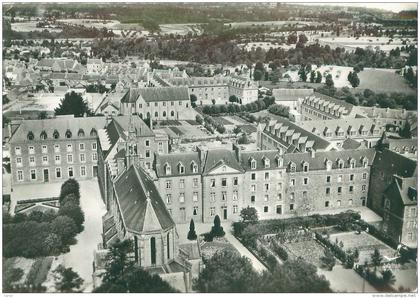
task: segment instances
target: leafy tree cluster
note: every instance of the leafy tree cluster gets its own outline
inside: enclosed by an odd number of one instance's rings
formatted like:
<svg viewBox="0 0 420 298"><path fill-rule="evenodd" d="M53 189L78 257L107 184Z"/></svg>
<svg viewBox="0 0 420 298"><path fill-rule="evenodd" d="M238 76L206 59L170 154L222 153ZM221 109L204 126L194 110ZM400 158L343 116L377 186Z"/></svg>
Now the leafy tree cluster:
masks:
<svg viewBox="0 0 420 298"><path fill-rule="evenodd" d="M69 293L76 292L80 289L83 284L83 279L75 272L74 272L72 268L67 268L62 265L60 265L54 270L53 274L54 272L55 287L58 292L65 293Z"/></svg>
<svg viewBox="0 0 420 298"><path fill-rule="evenodd" d="M214 118L209 115L204 115L203 122L204 122L204 126L210 133L214 133L214 130L216 130L220 133L222 134L226 132L226 129L223 123L220 121L215 120L215 118Z"/></svg>
<svg viewBox="0 0 420 298"><path fill-rule="evenodd" d="M249 259L229 251L216 252L217 253L205 263L205 267L200 274L195 286L198 291L204 293L278 293L331 292L329 283L324 276L317 275L317 270L315 266L300 259L292 261L287 261L282 265L274 265L270 271L265 271L260 274L254 270Z"/></svg>
<svg viewBox="0 0 420 298"><path fill-rule="evenodd" d="M417 70L416 73L410 65L408 68L404 68L403 71L403 76L409 83L411 85L414 87L417 87Z"/></svg>
<svg viewBox="0 0 420 298"><path fill-rule="evenodd" d="M227 113L231 114L243 112L257 112L265 109L274 104L275 98L271 96L267 96L262 99L243 105L237 105L233 104L225 105L204 105L202 109L203 113L212 115L223 114Z"/></svg>
<svg viewBox="0 0 420 298"><path fill-rule="evenodd" d="M98 287L94 289L94 293L170 293L177 292L167 282L162 280L157 274L150 274L137 265L131 256L134 251L132 240L125 240L123 241L117 240L109 249L106 261L105 272L102 278L102 284Z"/></svg>
<svg viewBox="0 0 420 298"><path fill-rule="evenodd" d="M381 108L401 109L412 110L417 110L417 96L414 94L407 94L399 92L383 93L376 93L370 89L366 89L362 91L356 92L354 95L347 86L340 89L334 88L328 88L324 86L324 87L317 88L317 92L345 101L354 105L357 105L370 107L377 106Z"/></svg>
<svg viewBox="0 0 420 298"><path fill-rule="evenodd" d="M91 84L87 86L86 87L86 92L91 93L100 93L102 94L109 91L109 89L105 88L107 87L101 84Z"/></svg>
<svg viewBox="0 0 420 298"><path fill-rule="evenodd" d="M272 104L268 109L269 112L276 115L282 116L288 118L289 116L290 107L286 106L279 104Z"/></svg>
<svg viewBox="0 0 420 298"><path fill-rule="evenodd" d="M360 83L360 80L358 76L356 71L352 72L353 71L350 71L347 78L353 88L358 87Z"/></svg>
<svg viewBox="0 0 420 298"><path fill-rule="evenodd" d="M69 246L75 243L74 237L83 230L84 214L79 205L80 196L79 191L79 186L76 180L70 178L62 186L60 198L60 206L57 214L53 211L44 213L39 211L32 212L28 215L22 214L18 214L14 216L6 215L3 218L3 257L9 257L20 256L30 258L41 256L57 255L69 251Z"/></svg>
<svg viewBox="0 0 420 298"><path fill-rule="evenodd" d="M87 102L82 98L82 96L73 91L70 93L66 93L64 99L62 99L59 105L55 110L55 114L58 115L73 115L76 117L81 117L85 114L89 116L93 114L93 113L88 106Z"/></svg>

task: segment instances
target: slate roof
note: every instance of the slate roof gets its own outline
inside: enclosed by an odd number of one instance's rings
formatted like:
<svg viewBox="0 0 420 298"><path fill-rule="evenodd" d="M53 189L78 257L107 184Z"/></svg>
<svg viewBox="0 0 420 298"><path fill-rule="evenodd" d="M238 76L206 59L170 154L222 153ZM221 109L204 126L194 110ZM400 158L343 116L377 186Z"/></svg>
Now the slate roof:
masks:
<svg viewBox="0 0 420 298"><path fill-rule="evenodd" d="M284 154L284 166L288 166L291 162L295 163L297 172L303 170L303 163L306 162L309 164L309 170L322 170L326 168L326 161L329 160L332 162L332 169L337 169L338 165L337 160L340 159L344 161L344 168L350 168L349 161L352 157L356 162L356 167L362 167L362 158L365 157L368 159L368 165L372 165L375 155L375 149L364 149L362 150L352 150L334 151L330 151L316 152L314 157L311 156L311 153L302 153Z"/></svg>
<svg viewBox="0 0 420 298"><path fill-rule="evenodd" d="M351 138L346 138L342 145L342 147L344 150L348 150L352 149L354 150L360 148L362 145L363 144Z"/></svg>
<svg viewBox="0 0 420 298"><path fill-rule="evenodd" d="M133 126L136 130L137 132L137 136L146 137L153 137L154 135L153 131L150 129L138 115L127 115L123 116L116 116L112 118L112 120L117 122L124 131L128 131L129 129L130 121L130 117Z"/></svg>
<svg viewBox="0 0 420 298"><path fill-rule="evenodd" d="M154 212L162 230L174 227L175 224L168 211L152 179L141 169L137 169L133 164L129 169L124 172L114 183L114 187L120 210L126 229L136 233L140 233L144 232L145 227L149 224L146 220L147 212ZM147 198L151 199L149 204ZM152 208L152 210L148 210L148 208Z"/></svg>
<svg viewBox="0 0 420 298"><path fill-rule="evenodd" d="M73 115L66 115L68 116L50 119L36 120L23 120L13 135L10 142L13 143L27 141L28 133L31 132L34 134L34 141L40 140L41 132L45 131L47 135L47 139L53 139L53 134L55 130L59 133L59 139L65 139L65 134L67 130L70 130L72 134L72 138L78 138L78 133L80 129L84 129L85 137L90 137L90 134L93 128L98 132L98 130L105 127L106 123L106 117L73 117Z"/></svg>
<svg viewBox="0 0 420 298"><path fill-rule="evenodd" d="M417 175L417 161L400 154L387 149L382 150L384 151L378 151L376 154L373 166L375 168L377 168L384 172L394 174L403 177L412 177Z"/></svg>
<svg viewBox="0 0 420 298"><path fill-rule="evenodd" d="M247 152L242 151L240 154L240 160L242 168L246 171L252 171L272 169L277 168L277 162L276 158L280 156L277 150L265 150L263 151L251 151L253 152L245 151ZM269 168L265 168L264 162L264 158L268 159L270 162L270 166ZM251 169L251 161L253 158L256 162L256 169Z"/></svg>
<svg viewBox="0 0 420 298"><path fill-rule="evenodd" d="M199 175L201 172L201 167L200 158L198 152L191 152L187 153L165 154L156 154L156 173L158 177L186 176L193 175ZM198 173L193 173L191 165L193 161L198 167ZM171 174L166 176L165 171L165 165L169 165L171 168ZM180 175L178 168L180 162L184 167L184 173Z"/></svg>
<svg viewBox="0 0 420 298"><path fill-rule="evenodd" d="M187 87L150 87L148 88L131 88L128 97L127 95L122 98L121 102L126 103L135 103L140 95L146 102L167 101L184 101L189 100L188 89Z"/></svg>
<svg viewBox="0 0 420 298"><path fill-rule="evenodd" d="M225 149L212 149L208 150L206 156L203 168L203 174L209 174L210 172L223 164L244 173L244 170L236 158L235 154L233 151Z"/></svg>

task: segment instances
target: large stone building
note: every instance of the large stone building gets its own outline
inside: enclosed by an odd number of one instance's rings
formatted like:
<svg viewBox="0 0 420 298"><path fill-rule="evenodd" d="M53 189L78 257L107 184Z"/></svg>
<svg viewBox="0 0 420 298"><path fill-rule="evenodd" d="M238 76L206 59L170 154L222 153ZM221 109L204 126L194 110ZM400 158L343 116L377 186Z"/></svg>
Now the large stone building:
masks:
<svg viewBox="0 0 420 298"><path fill-rule="evenodd" d="M300 106L300 112L302 116L302 120L319 120L336 119L348 117L353 119L355 116L355 112L353 109L354 106L342 100L340 100L321 94L315 92L313 95L304 97L301 101Z"/></svg>
<svg viewBox="0 0 420 298"><path fill-rule="evenodd" d="M34 120L25 120L13 125L12 129L13 133L10 139L11 169L12 177L12 185L57 182L64 181L69 178L75 178L79 180L87 179L98 176L98 131L104 127L106 123L105 117L86 117L76 118L72 116L60 116L54 119Z"/></svg>
<svg viewBox="0 0 420 298"><path fill-rule="evenodd" d="M229 96L235 95L241 104L246 104L258 100L258 87L254 81L247 77L237 76L231 76L229 83Z"/></svg>
<svg viewBox="0 0 420 298"><path fill-rule="evenodd" d="M299 101L301 101L304 97L308 96L313 95L314 91L313 89L297 89L277 88L279 89L274 89L272 90L272 94L275 99L275 103L278 104L289 107L291 111L292 110L298 110L299 106L300 106Z"/></svg>
<svg viewBox="0 0 420 298"><path fill-rule="evenodd" d="M384 232L391 236L396 243L400 243L411 248L417 248L417 234L418 236L417 219L417 177L403 178L395 175L390 186L386 190L383 195L384 201L383 228Z"/></svg>
<svg viewBox="0 0 420 298"><path fill-rule="evenodd" d="M191 105L187 87L151 87L147 88L131 88L129 92L121 99L121 114L125 115L138 114L142 119L163 120L194 120L196 115L195 111Z"/></svg>

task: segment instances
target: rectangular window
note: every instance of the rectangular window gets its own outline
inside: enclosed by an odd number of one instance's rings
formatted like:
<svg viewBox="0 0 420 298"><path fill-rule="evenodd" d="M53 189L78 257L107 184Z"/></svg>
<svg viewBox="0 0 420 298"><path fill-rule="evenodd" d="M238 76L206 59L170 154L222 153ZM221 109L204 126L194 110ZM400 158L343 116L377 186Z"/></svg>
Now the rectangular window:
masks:
<svg viewBox="0 0 420 298"><path fill-rule="evenodd" d="M352 193L353 191L353 186L349 186L349 192Z"/></svg>
<svg viewBox="0 0 420 298"><path fill-rule="evenodd" d="M194 206L193 209L193 215L198 215L198 206Z"/></svg>
<svg viewBox="0 0 420 298"><path fill-rule="evenodd" d="M198 201L198 192L193 192L193 201L196 202Z"/></svg>
<svg viewBox="0 0 420 298"><path fill-rule="evenodd" d="M180 179L179 183L179 187L180 189L184 189L185 185L185 180L184 179Z"/></svg>
<svg viewBox="0 0 420 298"><path fill-rule="evenodd" d="M210 216L214 216L215 214L215 207L211 207L210 210Z"/></svg>
<svg viewBox="0 0 420 298"><path fill-rule="evenodd" d="M210 200L211 202L215 202L215 193L210 193Z"/></svg>
<svg viewBox="0 0 420 298"><path fill-rule="evenodd" d="M268 213L269 208L267 207L269 206L264 206L264 213Z"/></svg>
<svg viewBox="0 0 420 298"><path fill-rule="evenodd" d="M269 185L267 182L265 185L265 191L269 191Z"/></svg>
<svg viewBox="0 0 420 298"><path fill-rule="evenodd" d="M56 178L61 178L61 168L56 168L55 171Z"/></svg>
<svg viewBox="0 0 420 298"><path fill-rule="evenodd" d="M72 152L72 144L67 144L67 152Z"/></svg>
<svg viewBox="0 0 420 298"><path fill-rule="evenodd" d="M35 150L34 146L29 146L28 148L29 154L35 154Z"/></svg>
<svg viewBox="0 0 420 298"><path fill-rule="evenodd" d="M362 175L362 179L365 179L363 180L367 179L367 173L363 173Z"/></svg>
<svg viewBox="0 0 420 298"><path fill-rule="evenodd" d="M213 189L216 185L215 179L211 179L211 183L210 184L212 188L213 186Z"/></svg>
<svg viewBox="0 0 420 298"><path fill-rule="evenodd" d="M17 157L16 160L16 162L17 166L21 167L23 165L22 162L22 158L21 157Z"/></svg>
<svg viewBox="0 0 420 298"><path fill-rule="evenodd" d="M33 169L29 172L31 172L31 180L36 180L36 171L37 170Z"/></svg>
<svg viewBox="0 0 420 298"><path fill-rule="evenodd" d="M264 200L266 203L269 199L269 196L268 195L264 195Z"/></svg>
<svg viewBox="0 0 420 298"><path fill-rule="evenodd" d="M238 200L238 191L233 191L233 199L234 201Z"/></svg>
<svg viewBox="0 0 420 298"><path fill-rule="evenodd" d="M327 176L326 178L326 182L329 183L331 182L331 176Z"/></svg>
<svg viewBox="0 0 420 298"><path fill-rule="evenodd" d="M251 186L251 191L254 192L256 191L256 186L257 185L253 184Z"/></svg>
<svg viewBox="0 0 420 298"><path fill-rule="evenodd" d="M291 212L293 209L294 211L294 204L290 204L289 208Z"/></svg>
<svg viewBox="0 0 420 298"><path fill-rule="evenodd" d="M328 186L326 189L326 195L329 195L330 193L330 189Z"/></svg>
<svg viewBox="0 0 420 298"><path fill-rule="evenodd" d="M366 185L362 185L362 191L366 191Z"/></svg>
<svg viewBox="0 0 420 298"><path fill-rule="evenodd" d="M97 143L95 142L96 143L92 143L92 144L91 147L92 145L92 150L97 150Z"/></svg>
<svg viewBox="0 0 420 298"><path fill-rule="evenodd" d="M80 143L79 145L79 149L80 151L84 151L85 149L84 143Z"/></svg>
<svg viewBox="0 0 420 298"><path fill-rule="evenodd" d="M198 178L194 178L193 181L193 187L196 187L194 188L198 187Z"/></svg>
<svg viewBox="0 0 420 298"><path fill-rule="evenodd" d="M30 156L29 159L30 166L35 166L35 157L34 156Z"/></svg>
<svg viewBox="0 0 420 298"><path fill-rule="evenodd" d="M97 153L95 152L93 153L92 154L92 161L97 161Z"/></svg>
<svg viewBox="0 0 420 298"><path fill-rule="evenodd" d="M73 169L73 167L69 167L68 170L68 177L71 178L74 176Z"/></svg>
<svg viewBox="0 0 420 298"><path fill-rule="evenodd" d="M166 182L166 189L171 189L171 182L172 181L168 180Z"/></svg>
<svg viewBox="0 0 420 298"><path fill-rule="evenodd" d="M282 214L282 205L277 205L276 208L276 213L278 214Z"/></svg>
<svg viewBox="0 0 420 298"><path fill-rule="evenodd" d="M251 180L256 180L256 173L251 173Z"/></svg>
<svg viewBox="0 0 420 298"><path fill-rule="evenodd" d="M146 150L145 154L146 158L150 158L150 150Z"/></svg>
<svg viewBox="0 0 420 298"><path fill-rule="evenodd" d="M238 205L233 205L233 212L234 214L238 213Z"/></svg>
<svg viewBox="0 0 420 298"><path fill-rule="evenodd" d="M303 178L303 185L308 185L308 178Z"/></svg>
<svg viewBox="0 0 420 298"><path fill-rule="evenodd" d="M48 164L48 156L42 156L42 163L44 164Z"/></svg>
<svg viewBox="0 0 420 298"><path fill-rule="evenodd" d="M80 169L81 176L84 177L86 176L86 167L84 166L83 165Z"/></svg>
<svg viewBox="0 0 420 298"><path fill-rule="evenodd" d="M185 193L180 193L179 197L179 201L180 203L184 203L185 201Z"/></svg>
<svg viewBox="0 0 420 298"><path fill-rule="evenodd" d="M23 181L24 180L23 175L23 171L19 170L18 172L17 170L17 180L19 181Z"/></svg>
<svg viewBox="0 0 420 298"><path fill-rule="evenodd" d="M354 181L354 174L350 174L350 181Z"/></svg>
<svg viewBox="0 0 420 298"><path fill-rule="evenodd" d="M171 204L172 200L171 198L171 194L167 194L166 197L166 202L167 204Z"/></svg>
<svg viewBox="0 0 420 298"><path fill-rule="evenodd" d="M291 179L290 182L290 186L295 186L295 179Z"/></svg>
<svg viewBox="0 0 420 298"><path fill-rule="evenodd" d="M85 158L85 154L83 153L81 153L79 157L81 163L84 163L86 161Z"/></svg>
<svg viewBox="0 0 420 298"><path fill-rule="evenodd" d="M222 192L222 201L226 201L227 199L227 193L226 192Z"/></svg>
<svg viewBox="0 0 420 298"><path fill-rule="evenodd" d="M289 198L291 199L289 200L294 200L295 198L295 193L293 192L291 192Z"/></svg>
<svg viewBox="0 0 420 298"><path fill-rule="evenodd" d="M252 195L251 198L251 202L254 203L256 198L255 195Z"/></svg>
<svg viewBox="0 0 420 298"><path fill-rule="evenodd" d="M282 195L280 192L277 196L278 201L279 200L282 200Z"/></svg>
<svg viewBox="0 0 420 298"><path fill-rule="evenodd" d="M227 179L226 178L222 178L222 186L225 187L227 186Z"/></svg>
<svg viewBox="0 0 420 298"><path fill-rule="evenodd" d="M73 163L73 155L72 154L68 154L67 157L67 162L69 163Z"/></svg>
<svg viewBox="0 0 420 298"><path fill-rule="evenodd" d="M266 172L264 178L265 180L269 180L269 174L270 173Z"/></svg>
<svg viewBox="0 0 420 298"><path fill-rule="evenodd" d="M233 185L236 185L234 186L238 185L238 177L234 177L233 180Z"/></svg>
<svg viewBox="0 0 420 298"><path fill-rule="evenodd" d="M54 152L56 153L60 152L60 145L56 144L54 146Z"/></svg>
<svg viewBox="0 0 420 298"><path fill-rule="evenodd" d="M61 156L60 155L56 155L55 158L55 162L56 164L60 164L61 162Z"/></svg>
<svg viewBox="0 0 420 298"><path fill-rule="evenodd" d="M45 153L43 154L48 153L48 150L47 145L42 145L42 153Z"/></svg>
<svg viewBox="0 0 420 298"><path fill-rule="evenodd" d="M150 146L150 140L145 140L145 146L148 147Z"/></svg>
<svg viewBox="0 0 420 298"><path fill-rule="evenodd" d="M339 195L340 194L342 193L342 187L338 187L338 191L337 189Z"/></svg>
<svg viewBox="0 0 420 298"><path fill-rule="evenodd" d="M15 154L17 155L21 155L21 147L15 147Z"/></svg>

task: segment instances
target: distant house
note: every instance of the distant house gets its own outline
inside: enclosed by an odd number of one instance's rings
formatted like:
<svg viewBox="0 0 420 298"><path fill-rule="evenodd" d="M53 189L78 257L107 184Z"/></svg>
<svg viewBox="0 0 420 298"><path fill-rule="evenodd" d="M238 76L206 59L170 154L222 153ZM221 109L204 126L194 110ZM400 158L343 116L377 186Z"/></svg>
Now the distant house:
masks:
<svg viewBox="0 0 420 298"><path fill-rule="evenodd" d="M284 106L286 106L290 108L290 110L297 110L298 108L299 103L299 99L304 97L309 96L313 94L313 89L290 89L281 88L277 89L273 89L272 93L276 104L280 104Z"/></svg>

